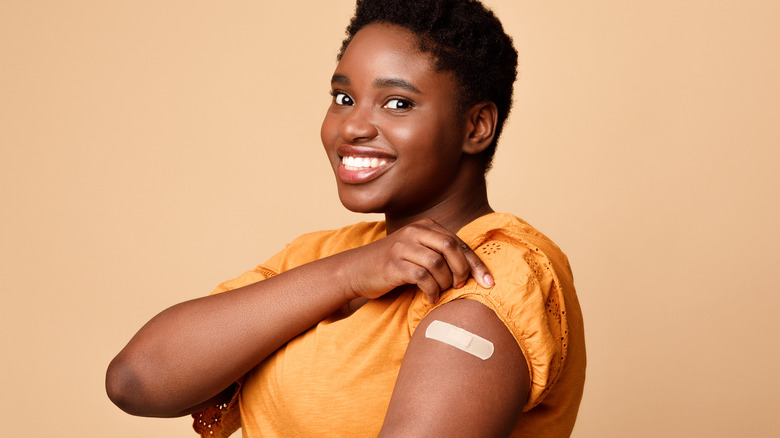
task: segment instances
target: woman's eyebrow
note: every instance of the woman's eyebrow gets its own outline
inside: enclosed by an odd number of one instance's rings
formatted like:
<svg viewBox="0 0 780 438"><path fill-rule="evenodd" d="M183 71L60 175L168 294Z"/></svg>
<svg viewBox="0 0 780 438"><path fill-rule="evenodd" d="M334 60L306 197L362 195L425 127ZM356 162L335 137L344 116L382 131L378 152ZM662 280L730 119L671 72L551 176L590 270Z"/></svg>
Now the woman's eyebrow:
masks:
<svg viewBox="0 0 780 438"><path fill-rule="evenodd" d="M331 79L331 83L334 84L349 85L350 81L348 77L340 74L334 74Z"/></svg>
<svg viewBox="0 0 780 438"><path fill-rule="evenodd" d="M383 88L387 87L394 88L399 88L418 94L422 94L422 92L418 89L411 83L407 81L402 79L392 78L381 78L374 81L374 86L377 88Z"/></svg>
<svg viewBox="0 0 780 438"><path fill-rule="evenodd" d="M395 78L380 78L375 80L373 84L375 88L399 88L418 94L422 94L422 92L410 82L403 79ZM334 74L331 79L331 84L338 84L347 86L351 84L350 80L347 76L340 74Z"/></svg>

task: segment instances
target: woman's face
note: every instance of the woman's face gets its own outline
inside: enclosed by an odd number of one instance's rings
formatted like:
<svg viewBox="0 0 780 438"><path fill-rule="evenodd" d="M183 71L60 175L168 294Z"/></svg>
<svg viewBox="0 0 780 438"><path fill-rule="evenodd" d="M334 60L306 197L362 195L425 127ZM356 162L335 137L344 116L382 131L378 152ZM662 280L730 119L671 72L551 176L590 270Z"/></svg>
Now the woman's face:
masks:
<svg viewBox="0 0 780 438"><path fill-rule="evenodd" d="M354 37L345 51L332 78L333 99L322 125L321 138L336 175L339 197L346 208L360 212L379 212L396 215L417 215L445 201L457 191L453 182L459 170L464 136L464 124L456 109L456 79L449 72L435 72L431 57L418 49L417 38L409 31L399 26L383 24L372 24L360 30Z"/></svg>

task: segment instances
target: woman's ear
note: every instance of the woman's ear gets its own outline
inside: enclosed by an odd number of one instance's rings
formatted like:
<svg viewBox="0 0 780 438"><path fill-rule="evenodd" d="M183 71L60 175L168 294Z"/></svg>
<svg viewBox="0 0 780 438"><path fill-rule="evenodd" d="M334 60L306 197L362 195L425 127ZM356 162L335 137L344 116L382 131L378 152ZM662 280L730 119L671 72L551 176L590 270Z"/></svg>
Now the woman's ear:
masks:
<svg viewBox="0 0 780 438"><path fill-rule="evenodd" d="M463 152L472 155L480 153L490 146L494 138L498 114L496 105L492 102L483 102L472 106L468 111L466 117L466 129L463 147Z"/></svg>

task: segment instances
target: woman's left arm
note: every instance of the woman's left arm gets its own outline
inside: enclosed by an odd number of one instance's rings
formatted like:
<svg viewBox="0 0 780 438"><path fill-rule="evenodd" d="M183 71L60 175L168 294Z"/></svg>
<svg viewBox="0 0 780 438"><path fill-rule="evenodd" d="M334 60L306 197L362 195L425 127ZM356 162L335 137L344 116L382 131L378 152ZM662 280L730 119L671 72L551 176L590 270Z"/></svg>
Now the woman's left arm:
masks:
<svg viewBox="0 0 780 438"><path fill-rule="evenodd" d="M403 361L379 438L444 436L451 437L506 437L510 435L519 418L526 401L530 385L528 368L524 356L511 333L492 310L478 301L460 299L445 304L430 312L415 330ZM426 329L435 320L447 323L480 337L493 344L494 350L489 358L483 359L444 342L426 337ZM454 343L462 345L468 342L468 335L454 329Z"/></svg>

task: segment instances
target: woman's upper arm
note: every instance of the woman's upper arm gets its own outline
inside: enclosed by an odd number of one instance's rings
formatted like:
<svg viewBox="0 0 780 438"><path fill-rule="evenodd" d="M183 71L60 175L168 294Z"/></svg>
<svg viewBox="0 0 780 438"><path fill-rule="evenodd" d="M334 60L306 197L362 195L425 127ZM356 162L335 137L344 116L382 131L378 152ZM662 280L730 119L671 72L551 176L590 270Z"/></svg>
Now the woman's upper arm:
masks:
<svg viewBox="0 0 780 438"><path fill-rule="evenodd" d="M387 437L403 436L494 437L509 436L520 416L529 391L529 372L524 356L511 333L492 310L477 301L462 299L447 303L430 312L415 330L403 361L380 436ZM489 358L483 359L446 343L426 337L426 329L435 320L445 322L485 339L493 344L494 350Z"/></svg>

